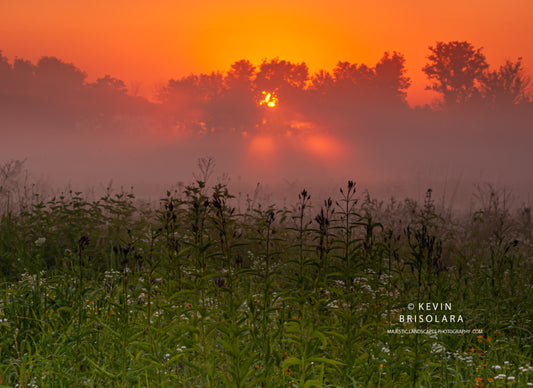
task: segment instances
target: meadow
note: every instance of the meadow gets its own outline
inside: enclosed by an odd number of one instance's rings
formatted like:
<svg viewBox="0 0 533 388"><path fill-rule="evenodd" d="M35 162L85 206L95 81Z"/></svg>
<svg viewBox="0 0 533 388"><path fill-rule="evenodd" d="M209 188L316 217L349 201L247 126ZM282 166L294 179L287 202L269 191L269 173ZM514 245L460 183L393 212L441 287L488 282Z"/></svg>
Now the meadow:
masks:
<svg viewBox="0 0 533 388"><path fill-rule="evenodd" d="M249 196L246 201L237 201L225 184L208 184L207 164L202 175L192 183L164 193L157 204L142 202L130 191L109 191L97 199L69 190L52 197L31 190L17 196L1 190L0 253L0 377L2 386L35 387L153 387L164 386L187 387L520 387L533 386L533 256L531 210L528 206L510 210L500 192L489 186L479 196L476 210L459 214L437 207L429 189L422 204L408 199L375 200L349 180L333 199L316 199L303 188L291 207L268 204Z"/></svg>

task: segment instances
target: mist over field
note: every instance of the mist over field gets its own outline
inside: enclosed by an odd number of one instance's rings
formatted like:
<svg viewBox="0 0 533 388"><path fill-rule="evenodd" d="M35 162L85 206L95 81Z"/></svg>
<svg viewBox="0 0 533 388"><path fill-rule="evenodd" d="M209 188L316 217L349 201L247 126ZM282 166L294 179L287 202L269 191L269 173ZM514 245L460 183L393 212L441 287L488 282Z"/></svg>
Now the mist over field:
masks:
<svg viewBox="0 0 533 388"><path fill-rule="evenodd" d="M410 81L405 69L403 55L386 53L374 67L340 62L334 70L310 74L305 63L293 63L275 58L256 65L244 60L235 62L228 71L186 76L160 87L157 102L131 94L122 80L107 75L92 83L86 81L87 74L73 65L54 57L44 57L36 64L18 58L13 61L1 56L0 77L3 86L0 91L1 161L24 160L32 181L44 183L53 190L61 190L69 185L78 190L103 190L112 182L113 187L134 187L135 194L154 199L169 189L192 180L199 158L212 157L216 164L212 177L213 182L222 179L236 193L252 194L260 183L259 195L278 200L293 198L304 186L320 197L332 196L347 179L355 180L359 187L382 199L410 197L421 200L427 188L432 188L436 199L446 206L467 206L479 189L489 184L513 194L515 205L528 204L533 187L531 150L533 121L533 109L520 59L494 70L481 66L479 75L463 85L455 86L443 76L431 78L430 62L426 71L432 88L441 92L441 98L430 105L410 107L405 100ZM469 52L472 57L481 53L465 42L451 42L447 48Z"/></svg>

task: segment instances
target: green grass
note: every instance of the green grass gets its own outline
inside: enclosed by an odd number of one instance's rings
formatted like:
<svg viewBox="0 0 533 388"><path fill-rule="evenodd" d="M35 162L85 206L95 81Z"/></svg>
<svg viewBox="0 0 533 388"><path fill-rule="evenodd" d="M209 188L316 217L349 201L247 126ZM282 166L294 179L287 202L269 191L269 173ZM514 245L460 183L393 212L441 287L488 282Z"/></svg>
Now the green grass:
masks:
<svg viewBox="0 0 533 388"><path fill-rule="evenodd" d="M525 208L515 215L500 206L497 195L474 213L460 216L436 210L429 190L424 205L411 201L382 203L367 197L361 202L353 181L341 190L338 198L314 202L308 192L302 191L291 210L249 203L247 209L238 209L225 185L208 188L203 180L195 182L180 192L168 193L156 207L143 204L130 193L108 194L91 202L80 193L69 192L45 201L36 195L17 211L4 211L0 223L0 267L4 278L0 290L0 372L2 384L9 386L70 387L92 386L269 387L431 387L462 386L521 387L533 385L532 360L533 271L530 210ZM432 311L427 314L462 316L461 323L401 323L400 316L422 314L408 304L450 302L452 311ZM391 334L390 329L471 330L463 334Z"/></svg>

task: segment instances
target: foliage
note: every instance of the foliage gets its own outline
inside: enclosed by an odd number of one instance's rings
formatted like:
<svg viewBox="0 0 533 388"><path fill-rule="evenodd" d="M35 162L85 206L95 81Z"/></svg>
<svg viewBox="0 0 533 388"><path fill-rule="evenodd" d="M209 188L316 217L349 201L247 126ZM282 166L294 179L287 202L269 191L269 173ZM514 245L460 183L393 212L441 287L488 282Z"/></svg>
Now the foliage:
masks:
<svg viewBox="0 0 533 388"><path fill-rule="evenodd" d="M360 202L354 181L341 189L339 199L329 199L316 209L308 191L302 190L292 210L257 204L241 212L225 185L207 186L212 163L203 159L197 180L180 191L168 192L155 208L137 201L132 193L109 191L97 200L87 200L82 193L69 192L47 199L36 196L31 207L23 211L4 213L0 223L0 262L4 276L0 292L0 374L3 384L25 386L290 386L294 387L401 386L483 386L501 383L511 386L531 386L533 369L531 223L525 208L514 218L496 193L480 191L480 209L463 219L438 211L429 191L421 207L413 201L382 203L367 196ZM425 303L452 303L452 311L431 311L432 315L463 315L463 323L402 322L401 315L414 314L407 305ZM413 329L471 330L461 335L421 332ZM395 334L395 330L408 330L407 334Z"/></svg>
<svg viewBox="0 0 533 388"><path fill-rule="evenodd" d="M442 94L444 100L444 104L448 106L460 105L480 97L480 92L481 86L485 72L488 67L485 56L482 52L482 48L475 49L473 45L467 42L452 41L447 43L441 42L437 42L435 46L430 46L431 55L428 56L429 63L422 69L429 79L435 81L426 88Z"/></svg>
<svg viewBox="0 0 533 388"><path fill-rule="evenodd" d="M428 79L434 82L426 88L441 93L444 107L452 107L483 103L492 108L507 108L513 105L529 102L528 93L529 78L524 74L521 57L516 62L508 61L497 70L489 70L489 66L481 48L476 49L471 43L464 41L454 41L450 42L437 42L435 46L430 46L431 55L427 57L429 62L423 69Z"/></svg>

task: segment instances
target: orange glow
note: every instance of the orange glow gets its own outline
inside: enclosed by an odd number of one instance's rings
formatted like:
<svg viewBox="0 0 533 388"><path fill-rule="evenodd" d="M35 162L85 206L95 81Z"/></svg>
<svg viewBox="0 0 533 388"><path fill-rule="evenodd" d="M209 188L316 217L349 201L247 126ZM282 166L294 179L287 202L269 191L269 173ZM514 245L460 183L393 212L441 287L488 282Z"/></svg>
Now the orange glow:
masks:
<svg viewBox="0 0 533 388"><path fill-rule="evenodd" d="M310 136L304 140L304 146L307 152L314 156L324 160L332 161L341 157L344 153L344 148L342 144L336 139L330 136L317 134Z"/></svg>
<svg viewBox="0 0 533 388"><path fill-rule="evenodd" d="M254 136L250 143L250 150L254 156L264 157L268 156L272 156L275 152L275 144L273 138L268 136Z"/></svg>
<svg viewBox="0 0 533 388"><path fill-rule="evenodd" d="M261 105L265 105L271 108L275 107L278 103L278 99L275 93L273 92L269 92L263 91L262 94L265 97L258 103Z"/></svg>

